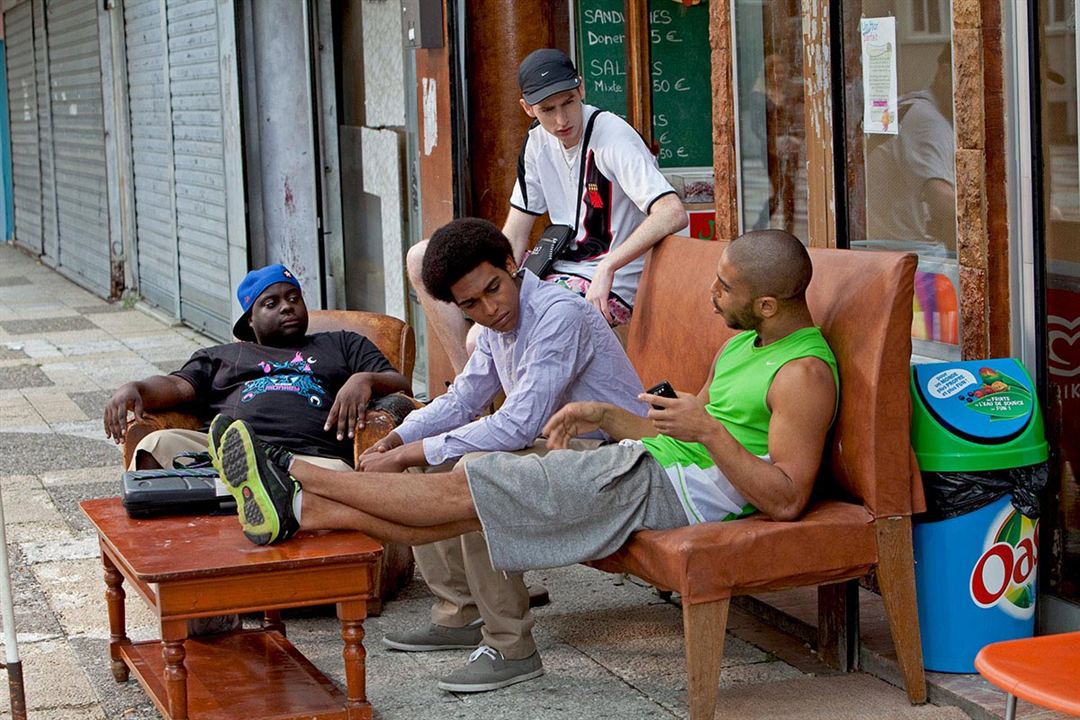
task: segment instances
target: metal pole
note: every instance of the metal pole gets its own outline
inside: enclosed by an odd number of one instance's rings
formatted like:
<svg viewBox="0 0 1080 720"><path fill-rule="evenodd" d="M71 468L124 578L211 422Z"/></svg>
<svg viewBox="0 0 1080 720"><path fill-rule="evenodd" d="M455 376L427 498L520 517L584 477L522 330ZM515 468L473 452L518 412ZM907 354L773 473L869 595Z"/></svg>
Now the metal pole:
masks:
<svg viewBox="0 0 1080 720"><path fill-rule="evenodd" d="M2 499L0 499L0 613L4 628L5 657L9 683L11 712L13 720L26 720L25 692L23 682L22 666L18 656L17 641L6 536L6 529L4 521Z"/></svg>

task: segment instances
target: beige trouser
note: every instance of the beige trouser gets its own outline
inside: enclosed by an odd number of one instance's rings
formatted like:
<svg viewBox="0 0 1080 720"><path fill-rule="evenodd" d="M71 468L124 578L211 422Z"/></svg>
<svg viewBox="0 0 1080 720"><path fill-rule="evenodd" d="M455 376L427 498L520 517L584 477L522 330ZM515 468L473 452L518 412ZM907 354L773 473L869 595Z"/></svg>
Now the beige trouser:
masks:
<svg viewBox="0 0 1080 720"><path fill-rule="evenodd" d="M450 627L462 627L483 618L483 643L499 651L508 659L527 658L537 650L531 632L535 620L529 608L529 597L522 573L505 573L492 567L485 537L482 532L471 532L455 538L412 548L417 566L436 599L431 611L431 621L435 624ZM548 451L544 440L539 438L533 446L513 453L518 455L544 454ZM597 441L571 441L574 449L587 449L598 446ZM451 463L439 466L423 468L421 472L440 472L448 470ZM470 453L456 462L455 467L484 453Z"/></svg>
<svg viewBox="0 0 1080 720"><path fill-rule="evenodd" d="M145 437L137 445L128 470L135 470L139 452L150 453L162 468L171 468L175 456L181 452L206 451L208 447L208 436L206 432L184 429L166 429L152 432ZM332 470L349 471L354 469L339 458L327 458L303 455L295 455L296 458L320 467Z"/></svg>

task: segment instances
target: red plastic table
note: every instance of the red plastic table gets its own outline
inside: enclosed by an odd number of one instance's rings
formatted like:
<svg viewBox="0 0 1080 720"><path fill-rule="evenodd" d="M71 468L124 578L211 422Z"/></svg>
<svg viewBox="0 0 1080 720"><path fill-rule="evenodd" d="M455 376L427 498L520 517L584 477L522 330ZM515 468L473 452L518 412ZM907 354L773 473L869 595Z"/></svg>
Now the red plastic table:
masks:
<svg viewBox="0 0 1080 720"><path fill-rule="evenodd" d="M999 642L984 647L975 658L976 668L989 682L1008 692L1006 720L1014 720L1017 697L1039 706L1080 717L1080 631Z"/></svg>

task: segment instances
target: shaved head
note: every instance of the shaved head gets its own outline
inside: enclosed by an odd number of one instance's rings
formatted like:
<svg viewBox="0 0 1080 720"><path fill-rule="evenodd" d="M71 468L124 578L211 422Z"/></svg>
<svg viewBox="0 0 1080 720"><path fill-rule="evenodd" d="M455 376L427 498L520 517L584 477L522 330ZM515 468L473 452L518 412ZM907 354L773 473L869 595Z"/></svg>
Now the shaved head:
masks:
<svg viewBox="0 0 1080 720"><path fill-rule="evenodd" d="M793 235L777 228L747 232L734 240L725 251L725 258L737 271L740 279L748 288L752 297L771 296L781 301L802 298L811 280L812 268L810 257L802 243Z"/></svg>

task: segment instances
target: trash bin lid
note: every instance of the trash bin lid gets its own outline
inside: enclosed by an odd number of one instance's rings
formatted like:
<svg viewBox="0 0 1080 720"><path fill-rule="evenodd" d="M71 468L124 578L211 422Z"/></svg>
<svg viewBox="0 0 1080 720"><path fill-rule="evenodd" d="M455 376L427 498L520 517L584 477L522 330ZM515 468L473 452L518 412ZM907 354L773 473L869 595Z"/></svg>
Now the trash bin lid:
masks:
<svg viewBox="0 0 1080 720"><path fill-rule="evenodd" d="M913 400L912 443L922 469L939 471L990 470L1031 465L1047 460L1047 449L1042 420L1032 382L1023 366L1013 358L994 359L914 365L912 371Z"/></svg>

